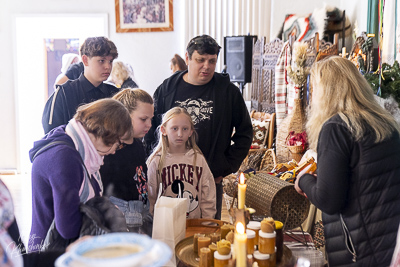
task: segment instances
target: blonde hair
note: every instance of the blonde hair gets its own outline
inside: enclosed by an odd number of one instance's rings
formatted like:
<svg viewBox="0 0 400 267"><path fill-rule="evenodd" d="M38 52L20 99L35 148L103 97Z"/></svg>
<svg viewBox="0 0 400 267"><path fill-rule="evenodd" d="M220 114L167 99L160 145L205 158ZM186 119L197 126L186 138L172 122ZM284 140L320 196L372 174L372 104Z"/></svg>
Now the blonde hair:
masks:
<svg viewBox="0 0 400 267"><path fill-rule="evenodd" d="M159 140L157 145L147 160L148 166L153 159L154 159L157 154L161 152L161 155L158 167L157 174L157 186L161 182L161 178L162 170L164 166L166 155L168 151L168 147L169 145L168 140L168 136L162 134L161 127L166 127L167 123L173 118L181 114L185 115L190 123L191 130L193 130L193 132L186 143L187 148L193 149L194 153L194 157L193 162L194 170L196 170L196 166L197 154L202 154L201 149L196 145L197 134L194 127L194 124L190 115L186 110L186 109L178 107L174 107L169 110L163 115L161 125L157 129L159 136ZM195 171L196 179L197 177L197 172Z"/></svg>
<svg viewBox="0 0 400 267"><path fill-rule="evenodd" d="M120 85L131 76L131 73L129 69L126 64L125 64L121 61L114 61L111 73L111 77L115 84L119 84Z"/></svg>
<svg viewBox="0 0 400 267"><path fill-rule="evenodd" d="M390 137L394 131L399 132L399 126L390 113L383 108L379 104L375 99L373 91L369 84L361 74L353 63L346 59L338 56L333 56L314 63L311 72L311 82L313 86L313 96L310 113L306 127L310 148L316 150L318 142L318 137L324 123L334 115L338 114L348 127L356 141L360 140L367 132L370 128L375 134L375 142L378 143Z"/></svg>
<svg viewBox="0 0 400 267"><path fill-rule="evenodd" d="M141 89L137 89L127 88L120 91L112 97L114 99L119 101L128 109L129 113L131 113L137 109L138 104L137 102L139 101L144 103L153 104L153 98L145 91Z"/></svg>

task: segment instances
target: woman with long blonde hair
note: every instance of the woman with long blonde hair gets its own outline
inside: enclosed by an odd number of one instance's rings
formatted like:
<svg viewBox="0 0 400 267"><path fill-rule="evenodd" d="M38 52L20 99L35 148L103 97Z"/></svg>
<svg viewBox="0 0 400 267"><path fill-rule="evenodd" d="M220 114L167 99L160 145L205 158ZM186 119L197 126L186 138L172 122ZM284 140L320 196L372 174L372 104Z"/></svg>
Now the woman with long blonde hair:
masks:
<svg viewBox="0 0 400 267"><path fill-rule="evenodd" d="M202 153L196 143L196 133L192 119L188 112L184 109L179 107L174 107L164 114L159 130L159 142L147 161L148 168L150 211L153 214L155 204L157 197L160 183L162 186L161 190L163 196L188 198L188 210L187 214L188 218L214 218L216 211L216 192L214 178Z"/></svg>
<svg viewBox="0 0 400 267"><path fill-rule="evenodd" d="M307 169L300 173L296 181L295 187L298 192L307 196L314 205L322 211L329 266L389 266L396 242L396 235L400 220L400 148L399 127L392 116L376 102L372 89L356 67L349 60L339 57L331 57L314 64L311 73L311 79L313 87L313 95L310 113L307 124L307 132L311 149L317 150L318 164L317 174L307 173Z"/></svg>

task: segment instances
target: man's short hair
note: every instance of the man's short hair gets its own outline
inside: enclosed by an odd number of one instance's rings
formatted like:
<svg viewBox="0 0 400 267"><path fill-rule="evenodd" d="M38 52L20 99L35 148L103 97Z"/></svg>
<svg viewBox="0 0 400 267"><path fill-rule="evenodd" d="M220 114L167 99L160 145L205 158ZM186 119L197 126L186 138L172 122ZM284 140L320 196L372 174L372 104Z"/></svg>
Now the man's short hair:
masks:
<svg viewBox="0 0 400 267"><path fill-rule="evenodd" d="M190 40L187 46L187 53L190 60L195 50L198 54L203 55L203 54L216 55L218 56L219 53L221 48L218 44L211 36L207 35L203 35L195 37L194 38Z"/></svg>
<svg viewBox="0 0 400 267"><path fill-rule="evenodd" d="M81 46L80 51L81 56L84 55L88 56L90 58L96 56L104 57L107 56L112 56L114 59L118 57L118 52L116 47L114 43L110 40L105 37L88 37Z"/></svg>

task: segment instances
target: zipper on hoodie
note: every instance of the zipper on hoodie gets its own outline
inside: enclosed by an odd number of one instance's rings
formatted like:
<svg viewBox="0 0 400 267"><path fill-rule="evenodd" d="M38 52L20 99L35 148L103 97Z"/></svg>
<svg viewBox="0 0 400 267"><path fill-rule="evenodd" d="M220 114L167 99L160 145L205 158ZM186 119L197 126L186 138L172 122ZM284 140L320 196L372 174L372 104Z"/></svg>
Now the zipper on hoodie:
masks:
<svg viewBox="0 0 400 267"><path fill-rule="evenodd" d="M352 261L355 262L357 261L357 257L354 245L351 238L350 233L343 219L342 214L340 214L340 218L341 224L345 237L345 242L347 249L352 256L353 256Z"/></svg>

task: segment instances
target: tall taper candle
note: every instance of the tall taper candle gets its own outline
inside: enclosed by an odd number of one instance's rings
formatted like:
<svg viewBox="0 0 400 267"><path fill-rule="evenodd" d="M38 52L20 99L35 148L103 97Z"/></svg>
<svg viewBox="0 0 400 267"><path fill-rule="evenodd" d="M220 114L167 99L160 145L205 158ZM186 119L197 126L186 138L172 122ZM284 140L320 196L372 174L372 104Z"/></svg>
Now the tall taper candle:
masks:
<svg viewBox="0 0 400 267"><path fill-rule="evenodd" d="M235 250L236 263L236 267L240 267L247 266L247 237L243 223L239 222L238 222L236 226L236 230L234 242Z"/></svg>
<svg viewBox="0 0 400 267"><path fill-rule="evenodd" d="M244 182L244 175L242 172L240 175L238 187L238 209L244 209L245 205L246 188L247 186Z"/></svg>

